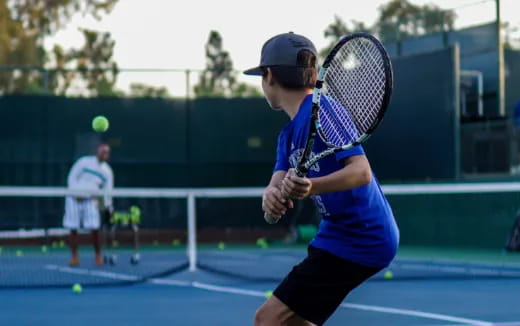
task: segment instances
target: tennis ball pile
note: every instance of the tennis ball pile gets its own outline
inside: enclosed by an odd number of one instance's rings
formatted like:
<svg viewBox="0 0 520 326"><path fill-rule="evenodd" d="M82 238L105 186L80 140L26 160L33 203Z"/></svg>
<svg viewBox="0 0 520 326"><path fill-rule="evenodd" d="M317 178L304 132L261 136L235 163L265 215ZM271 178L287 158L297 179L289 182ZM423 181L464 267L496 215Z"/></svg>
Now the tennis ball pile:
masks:
<svg viewBox="0 0 520 326"><path fill-rule="evenodd" d="M82 287L79 283L75 283L72 287L73 294L74 293L81 293L82 291Z"/></svg>
<svg viewBox="0 0 520 326"><path fill-rule="evenodd" d="M99 132L104 132L108 130L109 126L109 122L107 118L103 116L96 116L92 121L92 127L94 131Z"/></svg>

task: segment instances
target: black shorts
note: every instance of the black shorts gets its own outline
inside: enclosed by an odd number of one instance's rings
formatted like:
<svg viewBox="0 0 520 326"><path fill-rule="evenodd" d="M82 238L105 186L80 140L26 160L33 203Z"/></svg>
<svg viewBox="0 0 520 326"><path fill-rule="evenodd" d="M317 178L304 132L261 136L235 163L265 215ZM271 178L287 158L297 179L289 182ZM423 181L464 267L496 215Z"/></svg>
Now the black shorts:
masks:
<svg viewBox="0 0 520 326"><path fill-rule="evenodd" d="M312 246L308 246L308 255L304 260L293 268L275 290L273 294L299 316L318 325L322 325L332 314L342 302L349 292L373 275L377 273L380 269L361 265L338 257L325 251Z"/></svg>

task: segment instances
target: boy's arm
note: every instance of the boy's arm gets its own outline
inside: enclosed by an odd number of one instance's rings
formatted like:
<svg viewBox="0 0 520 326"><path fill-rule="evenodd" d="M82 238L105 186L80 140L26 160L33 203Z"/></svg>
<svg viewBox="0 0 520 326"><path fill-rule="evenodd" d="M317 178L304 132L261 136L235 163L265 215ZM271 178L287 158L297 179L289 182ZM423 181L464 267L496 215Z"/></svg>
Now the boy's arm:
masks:
<svg viewBox="0 0 520 326"><path fill-rule="evenodd" d="M347 158L344 161L345 166L341 169L328 175L316 178L302 178L288 174L282 181L282 194L291 198L302 199L311 195L348 190L362 186L371 182L372 176L370 165L365 155L355 155Z"/></svg>

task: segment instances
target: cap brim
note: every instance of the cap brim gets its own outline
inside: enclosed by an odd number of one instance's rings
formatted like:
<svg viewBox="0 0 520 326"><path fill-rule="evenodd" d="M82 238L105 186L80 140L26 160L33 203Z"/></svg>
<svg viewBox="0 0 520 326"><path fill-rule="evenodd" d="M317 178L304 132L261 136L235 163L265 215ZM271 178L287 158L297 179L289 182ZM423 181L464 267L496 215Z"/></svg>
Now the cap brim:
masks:
<svg viewBox="0 0 520 326"><path fill-rule="evenodd" d="M262 76L263 73L261 67L256 67L244 71L243 74L247 75Z"/></svg>

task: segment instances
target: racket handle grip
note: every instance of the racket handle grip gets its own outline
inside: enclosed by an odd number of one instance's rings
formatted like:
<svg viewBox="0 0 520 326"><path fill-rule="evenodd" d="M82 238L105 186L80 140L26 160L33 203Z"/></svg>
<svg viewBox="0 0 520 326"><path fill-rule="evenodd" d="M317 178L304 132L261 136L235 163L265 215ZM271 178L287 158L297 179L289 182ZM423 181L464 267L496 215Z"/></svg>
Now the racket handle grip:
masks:
<svg viewBox="0 0 520 326"><path fill-rule="evenodd" d="M264 213L264 217L265 221L269 224L275 224L280 220L281 216L276 217L271 215L267 213Z"/></svg>

